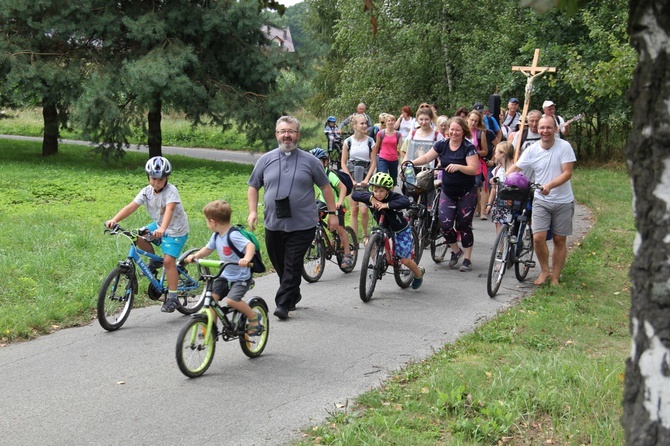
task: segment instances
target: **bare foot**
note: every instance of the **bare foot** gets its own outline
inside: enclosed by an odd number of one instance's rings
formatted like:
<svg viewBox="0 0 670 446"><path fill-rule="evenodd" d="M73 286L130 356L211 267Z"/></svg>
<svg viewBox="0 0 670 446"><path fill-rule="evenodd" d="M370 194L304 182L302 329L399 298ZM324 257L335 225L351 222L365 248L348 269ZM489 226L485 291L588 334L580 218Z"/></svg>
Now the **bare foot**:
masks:
<svg viewBox="0 0 670 446"><path fill-rule="evenodd" d="M559 285L559 281L557 279L553 279L553 277L550 284L552 286L557 286Z"/></svg>
<svg viewBox="0 0 670 446"><path fill-rule="evenodd" d="M537 279L534 281L534 285L541 286L539 285L543 285L550 276L550 273L548 272L541 272Z"/></svg>

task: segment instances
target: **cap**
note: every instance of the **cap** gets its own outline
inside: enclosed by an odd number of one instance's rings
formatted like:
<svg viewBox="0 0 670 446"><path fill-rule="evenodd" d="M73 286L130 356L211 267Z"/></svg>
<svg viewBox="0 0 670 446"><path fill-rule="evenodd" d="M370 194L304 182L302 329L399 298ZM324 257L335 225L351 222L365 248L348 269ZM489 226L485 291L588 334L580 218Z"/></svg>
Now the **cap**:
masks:
<svg viewBox="0 0 670 446"><path fill-rule="evenodd" d="M518 104L519 102L517 98L514 97L512 98L507 102L510 103L516 103Z"/></svg>
<svg viewBox="0 0 670 446"><path fill-rule="evenodd" d="M555 103L549 100L545 101L544 100L542 107L543 109L548 107L556 105L555 104Z"/></svg>
<svg viewBox="0 0 670 446"><path fill-rule="evenodd" d="M478 102L473 105L473 110L478 111L480 112L484 110L484 105L482 103Z"/></svg>

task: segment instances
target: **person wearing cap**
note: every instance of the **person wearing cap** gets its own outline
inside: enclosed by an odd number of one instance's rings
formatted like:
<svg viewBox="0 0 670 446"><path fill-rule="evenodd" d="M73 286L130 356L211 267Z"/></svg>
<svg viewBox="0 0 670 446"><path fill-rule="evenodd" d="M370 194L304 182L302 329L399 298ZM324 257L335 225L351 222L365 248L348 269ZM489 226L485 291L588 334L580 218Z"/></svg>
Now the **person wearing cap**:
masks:
<svg viewBox="0 0 670 446"><path fill-rule="evenodd" d="M507 112L504 115L501 126L504 139L507 139L510 133L518 130L517 127L519 124L521 116L518 110L519 106L519 102L517 98L514 97L509 99Z"/></svg>
<svg viewBox="0 0 670 446"><path fill-rule="evenodd" d="M544 101L542 106L544 114L543 116L551 117L554 121L556 125L556 136L560 138L567 135L569 131L569 126L562 127L565 123L564 118L555 114L555 102L548 100Z"/></svg>
<svg viewBox="0 0 670 446"><path fill-rule="evenodd" d="M539 119L538 130L541 140L529 146L521 155L516 163L507 170L506 175L522 170L527 177L529 173L534 175L534 182L541 184L541 189L537 189L534 195L531 224L535 251L542 271L533 284L542 286L548 279L552 285L558 285L560 274L567 256L567 236L572 235L573 227L572 221L575 207L571 181L576 156L570 142L557 138L555 121L550 115ZM552 269L549 268L549 251L547 243L547 235L550 229L553 233Z"/></svg>

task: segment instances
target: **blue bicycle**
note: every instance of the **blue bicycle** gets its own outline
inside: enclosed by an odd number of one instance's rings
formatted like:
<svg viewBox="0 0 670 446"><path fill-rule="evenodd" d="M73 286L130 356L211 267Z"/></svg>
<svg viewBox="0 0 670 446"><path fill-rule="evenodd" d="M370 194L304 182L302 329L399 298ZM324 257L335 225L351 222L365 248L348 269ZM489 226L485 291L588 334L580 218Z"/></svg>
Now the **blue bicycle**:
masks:
<svg viewBox="0 0 670 446"><path fill-rule="evenodd" d="M153 300L159 300L166 297L168 290L164 270L160 276L154 271L162 265L162 257L158 255L140 249L137 244L138 237L150 241L149 232L144 228L132 230L127 230L117 225L110 229L105 229L106 234L123 236L131 242L126 258L118 262L117 266L112 270L104 281L99 292L97 306L98 321L103 328L109 331L115 331L123 325L129 316L135 296L138 292L138 266L142 275L146 276L149 280L148 296ZM192 314L198 312L203 306L205 295L204 281L198 272L197 266L184 264L183 259L187 256L198 251L197 247L187 251L180 256L176 263L179 276L178 289L178 298L181 305L177 310L183 314ZM149 264L145 263L143 257L149 260ZM117 237L117 250L119 250L118 241Z"/></svg>

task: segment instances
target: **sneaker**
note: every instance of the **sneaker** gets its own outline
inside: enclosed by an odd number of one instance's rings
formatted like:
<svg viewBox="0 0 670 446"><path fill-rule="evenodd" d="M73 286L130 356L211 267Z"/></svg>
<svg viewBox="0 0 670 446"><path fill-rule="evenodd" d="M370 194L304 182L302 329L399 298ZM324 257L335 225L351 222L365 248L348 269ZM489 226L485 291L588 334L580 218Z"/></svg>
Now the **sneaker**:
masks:
<svg viewBox="0 0 670 446"><path fill-rule="evenodd" d="M421 267L419 267L422 273L420 277L415 277L412 282L411 287L416 290L417 289L421 287L425 273L425 268Z"/></svg>
<svg viewBox="0 0 670 446"><path fill-rule="evenodd" d="M464 251L460 248L458 252L453 252L452 250L451 258L448 264L449 268L455 268L460 258L464 255Z"/></svg>
<svg viewBox="0 0 670 446"><path fill-rule="evenodd" d="M168 299L170 298L166 299L162 306L161 311L164 312L171 313L178 309L181 305L178 299Z"/></svg>
<svg viewBox="0 0 670 446"><path fill-rule="evenodd" d="M468 259L464 259L462 265L459 269L460 272L468 272L472 270L472 265L470 260Z"/></svg>

